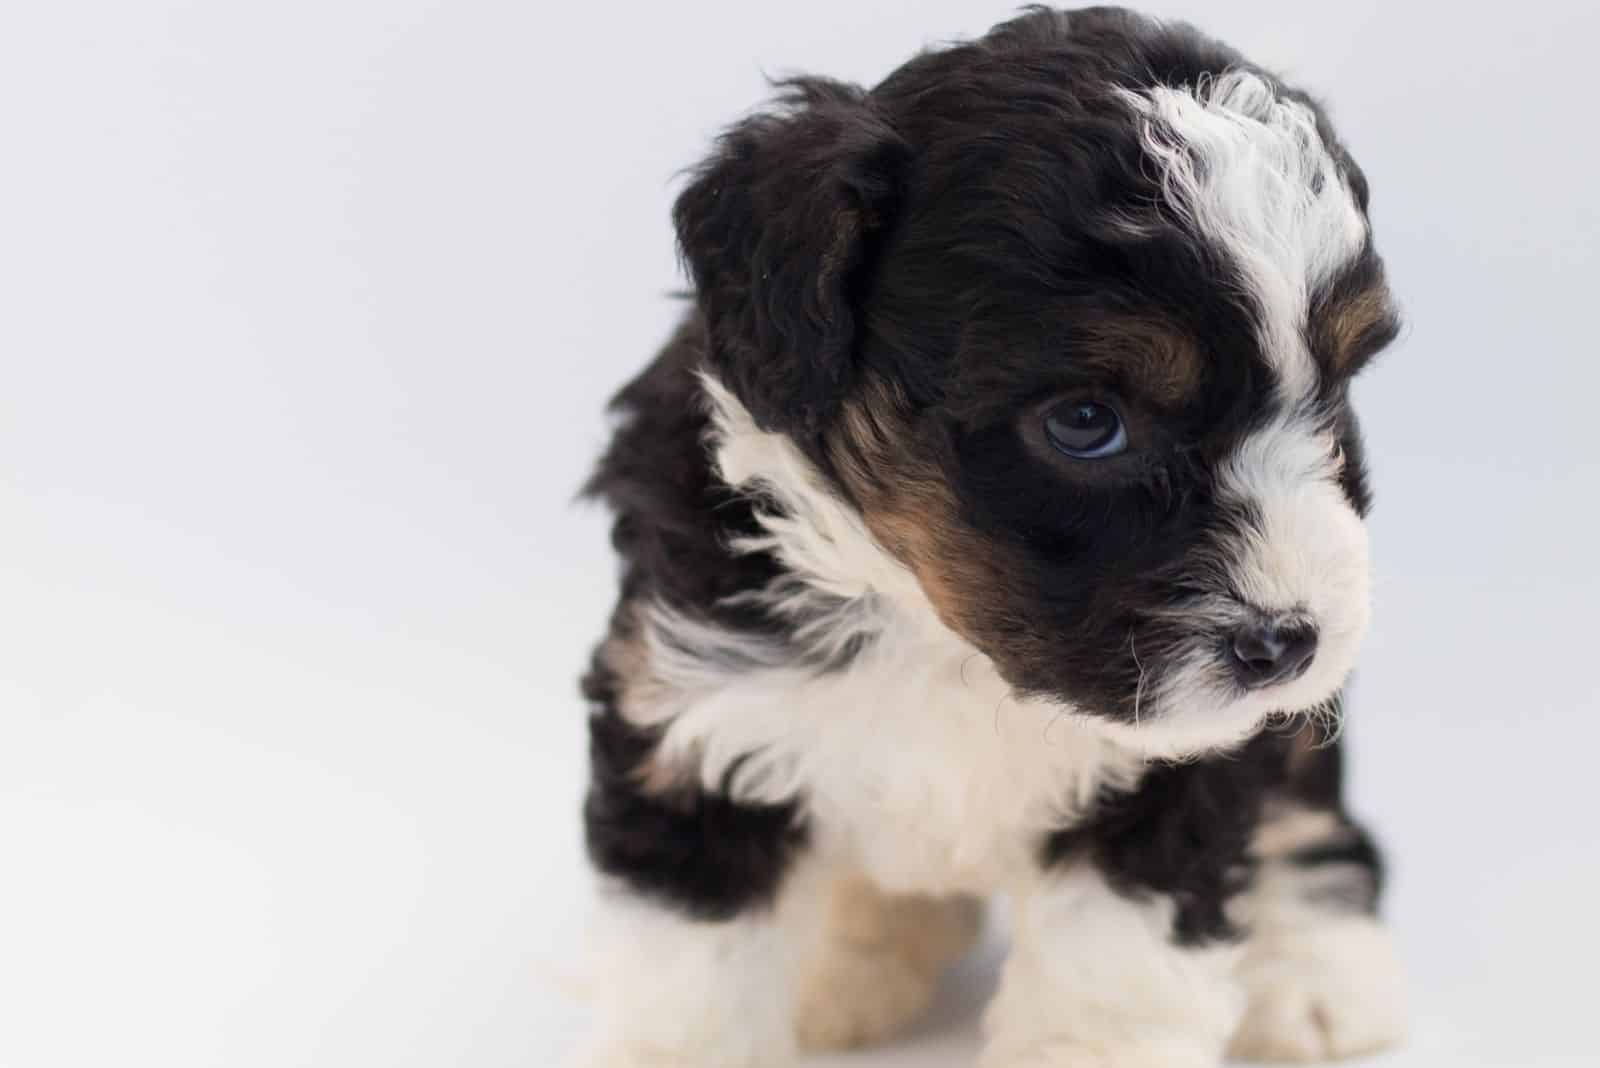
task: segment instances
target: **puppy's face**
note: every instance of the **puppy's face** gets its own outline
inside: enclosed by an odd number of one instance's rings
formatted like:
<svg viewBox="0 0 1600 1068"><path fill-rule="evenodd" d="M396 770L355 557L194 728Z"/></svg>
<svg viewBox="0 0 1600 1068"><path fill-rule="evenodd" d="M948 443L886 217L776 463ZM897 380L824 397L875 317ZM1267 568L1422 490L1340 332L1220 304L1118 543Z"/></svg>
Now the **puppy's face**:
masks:
<svg viewBox="0 0 1600 1068"><path fill-rule="evenodd" d="M1347 381L1395 332L1395 319L1368 231L1365 181L1311 103L1194 32L1107 11L1028 15L973 45L919 57L866 96L810 82L792 112L735 136L679 206L679 225L711 330L711 363L766 426L789 434L852 502L881 543L910 567L943 621L988 655L1012 687L1173 749L1191 750L1238 737L1272 713L1311 709L1333 697L1349 672L1367 619L1366 491ZM721 216L735 199L757 220L752 234ZM798 275L793 289L770 288L784 271Z"/></svg>

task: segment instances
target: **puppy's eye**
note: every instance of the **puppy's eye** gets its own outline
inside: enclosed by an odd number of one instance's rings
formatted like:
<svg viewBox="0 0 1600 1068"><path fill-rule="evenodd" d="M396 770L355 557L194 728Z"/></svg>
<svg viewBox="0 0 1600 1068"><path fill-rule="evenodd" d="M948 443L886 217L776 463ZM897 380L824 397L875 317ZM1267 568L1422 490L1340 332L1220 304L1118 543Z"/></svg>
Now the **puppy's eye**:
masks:
<svg viewBox="0 0 1600 1068"><path fill-rule="evenodd" d="M1127 435L1122 419L1115 410L1106 404L1090 401L1070 401L1051 408L1044 417L1046 435L1055 448L1071 457L1082 459L1095 459L1113 456L1127 447Z"/></svg>

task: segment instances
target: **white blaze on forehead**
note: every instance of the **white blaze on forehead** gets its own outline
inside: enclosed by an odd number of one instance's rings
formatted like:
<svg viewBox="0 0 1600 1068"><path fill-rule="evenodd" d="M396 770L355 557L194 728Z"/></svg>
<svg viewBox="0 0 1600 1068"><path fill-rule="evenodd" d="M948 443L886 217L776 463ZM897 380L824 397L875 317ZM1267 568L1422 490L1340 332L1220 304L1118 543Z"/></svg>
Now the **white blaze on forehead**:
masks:
<svg viewBox="0 0 1600 1068"><path fill-rule="evenodd" d="M1141 120L1143 147L1157 168L1165 205L1193 235L1215 247L1239 273L1257 323L1259 344L1278 381L1276 411L1245 438L1218 472L1220 496L1246 509L1249 519L1217 547L1232 596L1215 607L1213 624L1223 628L1241 612L1305 613L1315 620L1320 635L1317 654L1305 676L1232 705L1239 713L1272 708L1313 708L1338 689L1351 667L1368 618L1368 548L1365 528L1339 483L1342 462L1336 435L1316 407L1318 372L1304 337L1312 296L1361 254L1368 236L1365 219L1307 104L1281 98L1270 82L1258 75L1236 69L1187 87L1161 87L1123 94ZM1217 669L1212 651L1198 648L1166 681L1160 696L1178 706L1181 692L1204 694Z"/></svg>
<svg viewBox="0 0 1600 1068"><path fill-rule="evenodd" d="M1123 94L1143 120L1143 147L1158 166L1167 205L1197 234L1222 248L1242 273L1260 320L1261 346L1277 374L1282 397L1292 401L1307 397L1316 386L1316 369L1302 337L1312 294L1359 255L1367 237L1366 222L1337 164L1317 130L1315 116L1307 105L1280 97L1265 78L1236 69L1187 87L1162 86Z"/></svg>

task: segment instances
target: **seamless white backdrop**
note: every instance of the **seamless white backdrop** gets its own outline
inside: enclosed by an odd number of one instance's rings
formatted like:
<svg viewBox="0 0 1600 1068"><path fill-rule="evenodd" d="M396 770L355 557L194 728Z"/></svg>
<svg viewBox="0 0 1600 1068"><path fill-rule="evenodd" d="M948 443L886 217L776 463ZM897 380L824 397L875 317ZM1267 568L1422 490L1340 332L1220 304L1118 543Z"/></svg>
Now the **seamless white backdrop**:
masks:
<svg viewBox="0 0 1600 1068"><path fill-rule="evenodd" d="M925 43L982 31L1012 7L986 1L529 5L502 0L62 1L0 12L0 1065L542 1066L554 1063L575 1018L561 962L579 936L582 713L573 682L609 607L612 570L603 517L570 502L605 434L601 404L670 329L679 279L667 216L677 171L696 160L714 131L762 97L762 74L804 69L872 81ZM1597 140L1592 86L1596 7L1544 0L1497 8L1362 0L1320 5L1216 0L1165 4L1323 93L1373 182L1377 230L1412 327L1359 390L1377 476L1378 610L1352 710L1353 796L1394 850L1393 919L1418 980L1418 1036L1393 1066L1594 1064L1597 858L1596 489ZM979 960L911 1046L833 1065L967 1064L986 970Z"/></svg>

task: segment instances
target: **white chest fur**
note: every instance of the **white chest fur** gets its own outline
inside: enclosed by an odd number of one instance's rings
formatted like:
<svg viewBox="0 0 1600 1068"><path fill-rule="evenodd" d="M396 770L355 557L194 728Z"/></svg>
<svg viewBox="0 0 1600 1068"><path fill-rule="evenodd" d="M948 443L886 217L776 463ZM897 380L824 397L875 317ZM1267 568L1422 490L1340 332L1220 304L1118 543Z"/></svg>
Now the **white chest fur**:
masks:
<svg viewBox="0 0 1600 1068"><path fill-rule="evenodd" d="M890 631L883 634L843 669L824 673L777 667L724 678L683 705L667 729L661 754L669 762L692 761L706 786L717 786L731 770L734 796L753 801L802 800L817 849L863 870L887 890L992 892L1029 869L1043 835L1081 815L1102 786L1132 784L1143 761L1095 734L1065 713L1014 699L987 660L954 641L938 642Z"/></svg>

